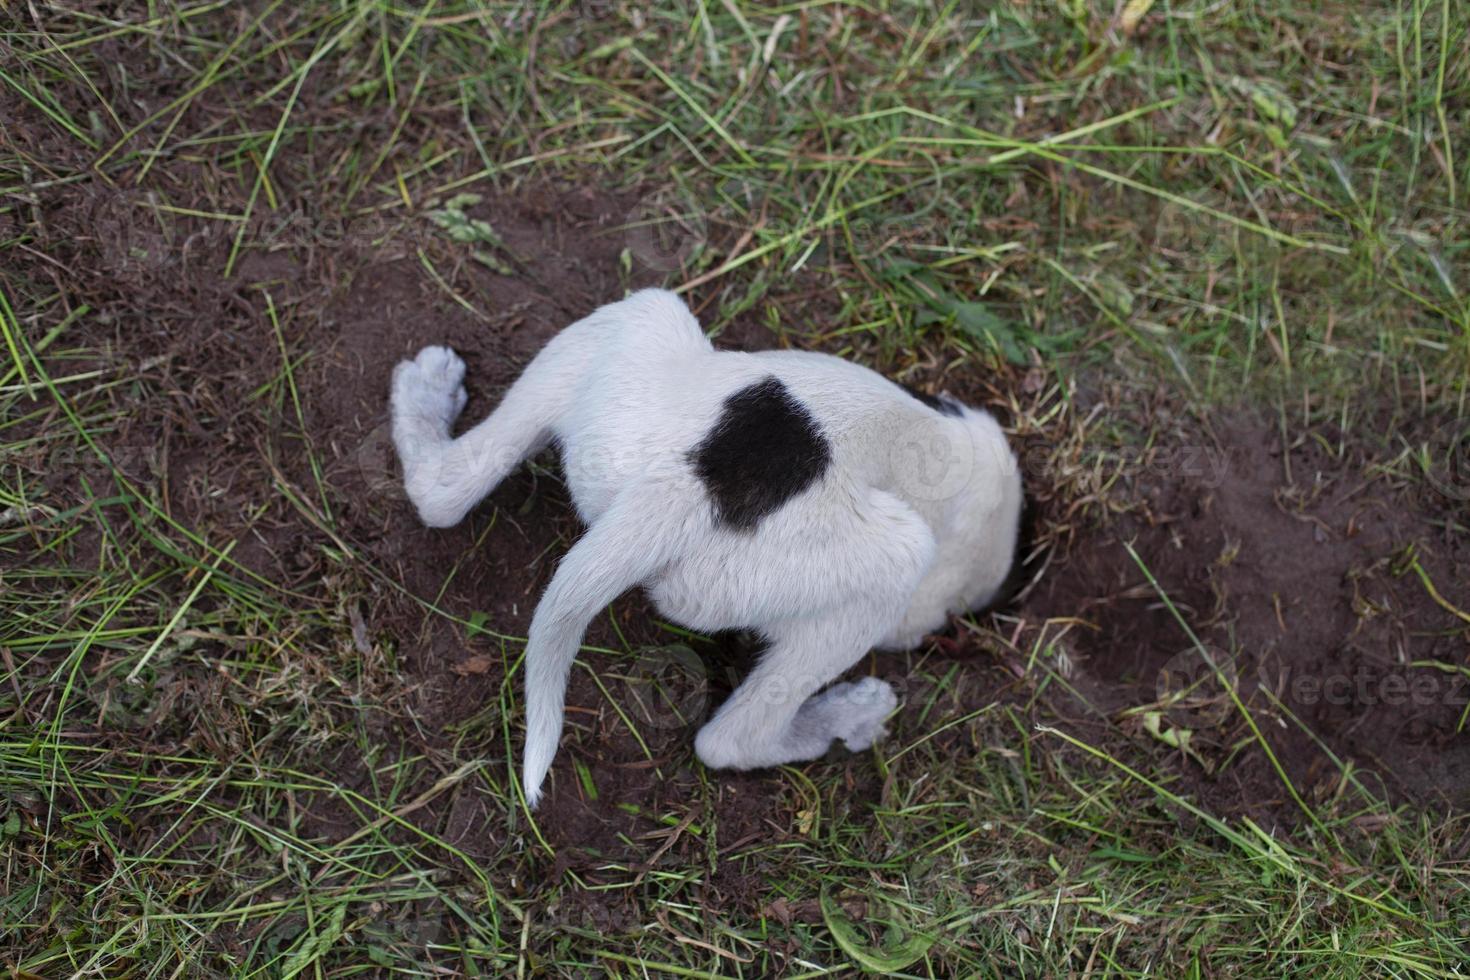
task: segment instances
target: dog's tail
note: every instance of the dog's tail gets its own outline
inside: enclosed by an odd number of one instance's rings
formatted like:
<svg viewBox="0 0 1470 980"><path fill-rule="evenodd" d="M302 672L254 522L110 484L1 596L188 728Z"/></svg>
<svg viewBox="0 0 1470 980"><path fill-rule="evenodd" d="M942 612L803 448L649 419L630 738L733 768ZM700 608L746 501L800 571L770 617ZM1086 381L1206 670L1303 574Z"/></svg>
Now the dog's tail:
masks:
<svg viewBox="0 0 1470 980"><path fill-rule="evenodd" d="M563 725L564 701L571 668L589 621L623 592L651 578L670 562L693 531L699 515L688 495L678 495L662 485L643 483L627 487L565 556L534 613L524 659L526 734L523 762L523 785L528 805L534 807L540 798L543 783L555 754Z"/></svg>

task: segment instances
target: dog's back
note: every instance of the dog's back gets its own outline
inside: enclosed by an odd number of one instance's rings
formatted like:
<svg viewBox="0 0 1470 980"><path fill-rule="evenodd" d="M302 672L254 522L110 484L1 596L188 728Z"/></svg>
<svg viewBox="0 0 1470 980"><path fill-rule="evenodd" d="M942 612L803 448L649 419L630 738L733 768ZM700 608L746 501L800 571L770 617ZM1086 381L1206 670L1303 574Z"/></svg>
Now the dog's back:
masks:
<svg viewBox="0 0 1470 980"><path fill-rule="evenodd" d="M937 515L936 503L951 499L978 451L999 460L1010 456L1002 432L985 416L948 401L937 408L868 369L828 354L792 350L751 353L715 350L680 300L664 290L644 290L602 309L561 334L584 334L586 377L571 384L572 401L555 428L572 493L583 519L594 521L623 485L650 477L697 481L708 495L719 470L739 470L747 483L765 478L785 484L769 493L787 501L791 484L812 485L817 477L853 488L873 486L893 493L927 515ZM746 438L709 442L712 432L746 432Z"/></svg>

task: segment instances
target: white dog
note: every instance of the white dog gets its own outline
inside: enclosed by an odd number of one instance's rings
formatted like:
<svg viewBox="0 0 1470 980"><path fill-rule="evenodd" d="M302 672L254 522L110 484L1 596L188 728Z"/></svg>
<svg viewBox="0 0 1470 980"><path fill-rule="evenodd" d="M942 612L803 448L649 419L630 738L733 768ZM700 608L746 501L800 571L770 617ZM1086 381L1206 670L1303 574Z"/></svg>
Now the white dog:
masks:
<svg viewBox="0 0 1470 980"><path fill-rule="evenodd" d="M838 738L855 751L879 739L897 700L888 683L871 677L823 688L875 646L904 650L947 623L948 614L984 606L1002 584L1014 559L1022 497L1018 465L998 424L987 414L943 398L913 393L863 367L818 352L717 352L683 301L665 290L645 290L597 310L551 339L486 420L456 439L450 429L465 403L463 361L448 348L433 346L397 366L392 380L392 427L409 497L427 526L454 526L516 466L553 440L559 445L575 506L588 529L561 562L533 617L524 662L527 723L522 781L528 805L536 805L559 740L570 669L589 621L625 590L643 584L664 616L695 631L753 629L770 642L758 666L698 733L695 752L711 768L749 769L817 758Z"/></svg>

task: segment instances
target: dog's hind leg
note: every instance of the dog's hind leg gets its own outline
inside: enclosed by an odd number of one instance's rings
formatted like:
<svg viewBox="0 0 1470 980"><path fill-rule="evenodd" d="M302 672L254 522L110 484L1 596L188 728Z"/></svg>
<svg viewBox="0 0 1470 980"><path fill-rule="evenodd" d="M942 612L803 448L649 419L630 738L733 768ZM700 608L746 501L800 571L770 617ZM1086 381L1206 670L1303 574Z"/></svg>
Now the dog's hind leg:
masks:
<svg viewBox="0 0 1470 980"><path fill-rule="evenodd" d="M889 684L871 677L822 689L892 631L935 553L931 530L909 508L888 495L875 493L867 512L847 524L850 540L844 549L847 560L809 569L810 578L839 582L844 593L835 603L817 607L811 615L782 621L764 628L771 645L760 662L696 737L696 753L711 768L751 769L817 758L838 738L853 750L865 749L884 734L884 720L897 704Z"/></svg>
<svg viewBox="0 0 1470 980"><path fill-rule="evenodd" d="M587 389L596 364L606 360L610 345L642 344L652 350L709 350L709 344L686 305L674 295L661 290L643 290L619 302L604 306L561 331L547 343L507 392L491 415L455 440L449 433L465 402L463 361L448 347L425 347L414 359L401 362L393 373L391 403L393 441L404 469L406 491L425 524L438 527L455 525L517 466L546 445L579 397L599 395Z"/></svg>
<svg viewBox="0 0 1470 980"><path fill-rule="evenodd" d="M887 682L873 678L834 685L818 694L821 688L867 653L889 623L875 621L866 607L855 605L830 611L828 615L796 621L768 632L771 645L760 662L696 737L696 753L709 768L752 769L817 758L827 752L834 739L840 738L853 750L865 749L884 733L883 721L896 705L896 697Z"/></svg>
<svg viewBox="0 0 1470 980"><path fill-rule="evenodd" d="M433 346L422 349L414 359L401 362L393 373L391 403L393 441L404 469L406 491L424 523L438 528L456 525L474 505L490 493L516 466L549 443L555 425L571 404L595 351L598 334L580 321L554 337L510 388L492 414L457 439L450 436L451 426L465 404L463 361L448 347Z"/></svg>

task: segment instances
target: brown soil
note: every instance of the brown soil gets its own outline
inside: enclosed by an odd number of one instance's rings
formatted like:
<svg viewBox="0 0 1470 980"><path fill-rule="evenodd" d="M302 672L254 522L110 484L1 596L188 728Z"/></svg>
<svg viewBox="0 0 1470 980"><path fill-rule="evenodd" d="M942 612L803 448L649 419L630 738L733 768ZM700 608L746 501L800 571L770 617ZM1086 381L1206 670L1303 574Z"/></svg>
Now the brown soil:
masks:
<svg viewBox="0 0 1470 980"><path fill-rule="evenodd" d="M1172 678L1202 678L1192 641L1158 594L1161 589L1208 650L1217 651L1293 785L1317 802L1341 790L1328 753L1353 762L1370 790L1417 803L1470 804L1470 737L1462 732L1466 676L1412 663L1466 664L1466 624L1435 603L1404 561L1407 546L1450 600L1464 608L1470 546L1445 524L1455 501L1368 478L1377 445L1347 445L1338 459L1321 447L1344 445L1345 434L1321 429L1295 437L1285 457L1276 428L1247 414L1228 415L1179 439L1198 446L1128 468L1114 504L1128 511L1107 526L1079 532L1011 615L1059 640L1074 697L1046 701L1048 715L1103 739L1131 733L1136 747L1167 756L1127 711L1168 695ZM427 342L447 342L466 356L471 400L464 418L479 419L551 334L624 288L615 271L626 237L615 230L629 208L625 198L539 187L477 209L527 262L511 277L462 263L451 280L481 316L451 301L413 258L373 259L330 299L299 343L315 355L302 384L309 432L327 462L341 533L411 593L464 620L481 613L488 630L520 638L555 562L579 531L550 454L511 478L461 527L442 532L419 527L399 491L384 426L385 393L392 364ZM678 837L657 817L697 779L716 780L720 844L790 831L768 821L784 785L778 775L705 774L691 758L693 722L723 695L752 651L749 640L688 641L662 626L636 593L595 624L586 643L611 652L584 657L622 709L638 716L646 753L588 671L574 673L565 736L540 826L564 861L584 868L647 854ZM506 669L520 653L519 642L495 643L425 612L407 597L389 597L371 613L368 630L394 646L419 691L414 711L424 729L447 731L498 703ZM1175 791L1204 800L1218 812L1281 820L1300 817L1265 752L1240 742L1251 732L1212 677L1166 717L1193 732L1194 757L1177 754ZM963 696L969 709L1004 696L1011 677L959 640L941 641L939 655L963 658L977 674ZM744 346L770 345L770 335L753 322L736 321ZM488 754L504 755L498 720L477 730ZM448 830L463 836L475 818L471 804L456 804ZM900 682L908 658L883 658L866 666ZM873 780L869 762L845 762L858 783ZM698 656L647 652L692 641ZM298 487L310 482L300 458L286 461ZM1159 584L1156 590L1123 546L1129 541ZM671 688L672 703L649 695L654 678Z"/></svg>
<svg viewBox="0 0 1470 980"><path fill-rule="evenodd" d="M1221 812L1290 819L1295 802L1259 745L1235 752L1253 733L1225 688L1231 685L1293 785L1310 802L1321 802L1343 791L1337 759L1353 762L1359 780L1376 795L1420 804L1465 806L1470 800L1470 734L1465 733L1470 689L1466 622L1435 600L1412 567L1416 561L1447 602L1465 610L1470 553L1458 500L1424 485L1396 488L1369 466L1383 448L1370 428L1347 434L1323 424L1298 433L1285 448L1276 426L1244 412L1218 421L1211 432L1196 432L1197 449L1175 453L1169 465L1143 466L1124 479L1137 508L1105 530L1078 540L1021 611L1034 619L1078 617L1061 640L1078 705L1139 731L1138 707L1156 705L1171 726L1189 730L1197 758L1178 757L1180 788ZM1217 675L1198 653L1202 647L1223 669ZM1199 681L1183 700L1170 700Z"/></svg>
<svg viewBox="0 0 1470 980"><path fill-rule="evenodd" d="M619 275L633 196L538 185L487 197L471 214L489 220L517 260L507 276L480 265L420 222L343 228L331 250L283 232L277 248L247 252L228 281L217 278L230 241L182 218L152 243L119 202L99 201L84 215L49 213L53 247L70 256L100 312L92 341L120 351L149 395L114 434L120 466L143 485L155 485L176 519L224 538L248 528L234 557L265 578L309 593L342 569L326 552L346 550L383 575L364 574L358 606L344 611L360 654L387 658L402 681L398 712L364 721L387 743L422 743L485 756L504 774L518 748L503 739L504 690L536 601L555 562L579 531L550 456L516 473L457 529L423 529L398 491L384 413L392 365L426 343L450 343L469 363L467 420L481 417L552 333L629 287L660 281L655 269ZM1170 465L1128 465L1110 500L1111 519L1066 537L1041 578L1004 617L1001 632L1027 650L1040 630L1057 639L1056 684L1034 710L1092 740L1172 759L1173 790L1222 812L1278 821L1301 817L1269 759L1218 685L1205 684L1190 703L1163 708L1168 722L1193 732L1189 756L1146 735L1134 709L1158 701L1177 676L1201 677L1191 640L1159 594L1163 592L1207 648L1218 651L1287 777L1313 802L1343 792L1332 756L1353 762L1369 790L1421 805L1470 804L1470 737L1464 733L1467 624L1432 599L1408 559L1408 546L1448 602L1466 609L1470 559L1460 500L1417 486L1401 487L1372 469L1388 442L1316 425L1284 446L1276 427L1237 413L1176 437L1201 452L1170 456ZM749 638L690 639L662 625L636 593L619 600L588 634L590 672L576 670L568 699L568 725L539 827L564 865L593 883L610 858L641 865L666 852L687 857L706 846L661 818L702 779L714 783L714 811L696 818L714 827L722 851L792 833L789 818L775 818L788 785L778 773L708 774L691 757L692 729L753 654ZM921 656L963 660L962 683L949 707L958 712L1017 696L1018 674L1004 650L983 654L964 629ZM472 856L506 839L500 812L474 790L458 788L414 816ZM306 438L288 401L272 416L239 396L280 378L280 348L292 352ZM905 673L915 658L886 656L863 665L893 680L912 705L924 691ZM771 346L774 338L754 312L737 319L725 339L737 346ZM872 761L833 754L859 797L879 790ZM602 901L563 912L599 929L617 924L619 911ZM760 883L721 866L719 887L758 902ZM363 760L333 759L336 778L367 782ZM1057 522L1067 501L1047 501L1039 522ZM943 383L963 396L984 391L950 375ZM311 814L325 833L351 815ZM146 293L151 315L141 320L127 308ZM1123 547L1128 541L1157 581L1156 589ZM317 491L306 440L325 468ZM634 713L646 750L617 714ZM651 698L654 678L666 682L673 700ZM679 643L696 652L647 655ZM1048 473L1031 473L1032 489L1045 489Z"/></svg>

